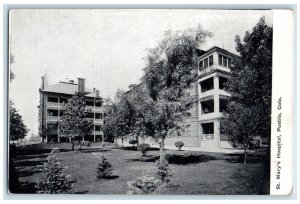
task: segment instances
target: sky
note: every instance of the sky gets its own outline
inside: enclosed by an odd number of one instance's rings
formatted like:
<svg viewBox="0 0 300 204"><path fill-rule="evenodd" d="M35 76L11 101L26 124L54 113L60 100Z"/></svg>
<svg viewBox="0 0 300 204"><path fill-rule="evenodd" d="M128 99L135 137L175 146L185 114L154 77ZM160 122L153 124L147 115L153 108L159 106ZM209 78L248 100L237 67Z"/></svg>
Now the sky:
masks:
<svg viewBox="0 0 300 204"><path fill-rule="evenodd" d="M142 75L148 49L156 46L167 30L175 31L190 28L195 28L200 24L204 29L214 33L213 37L209 39L200 47L205 50L213 46L218 46L236 54L234 39L236 35L243 37L246 31L251 31L262 16L266 16L266 21L270 26L272 22L272 11L255 11L245 10L241 11L217 10L170 10L145 10L113 10L109 9L105 10L90 9L82 10L46 10L21 9L19 10L10 10L9 51L14 57L16 61L10 66L15 78L9 85L9 96L18 111L22 116L25 124L30 130L28 134L38 134L38 118L39 90L41 83L41 76L46 73L49 85L62 81L76 80L81 77L86 79L86 87L99 89L101 97L109 97L113 98L117 89L127 90L130 84L138 83Z"/></svg>

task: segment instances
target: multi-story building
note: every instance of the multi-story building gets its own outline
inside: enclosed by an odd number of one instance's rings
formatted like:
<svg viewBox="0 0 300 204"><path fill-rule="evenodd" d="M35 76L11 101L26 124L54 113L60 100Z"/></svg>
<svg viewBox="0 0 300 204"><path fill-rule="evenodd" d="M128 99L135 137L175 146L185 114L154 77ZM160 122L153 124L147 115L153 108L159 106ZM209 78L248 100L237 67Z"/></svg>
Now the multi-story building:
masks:
<svg viewBox="0 0 300 204"><path fill-rule="evenodd" d="M78 84L71 80L67 82L60 81L57 83L52 85L48 85L46 75L41 77L42 80L41 87L39 90L40 95L39 116L39 128L42 133L44 129L48 130L46 142L67 142L71 141L71 138L65 138L61 133L59 126L60 121L63 114L63 103L69 99L77 92L81 92L85 93L86 109L90 109L91 111L86 118L94 122L93 130L91 135L87 135L81 140L94 141L94 142L103 140L103 117L104 111L102 105L102 101L99 95L99 91L95 88L91 91L85 88L85 79L81 78L78 78Z"/></svg>
<svg viewBox="0 0 300 204"><path fill-rule="evenodd" d="M199 79L193 83L191 88L187 90L187 94L197 98L198 100L197 104L190 110L190 116L184 119L184 134L179 136L166 138L165 143L167 145L174 146L175 141L184 141L185 146L207 148L222 148L231 147L225 135L220 131L220 121L226 106L227 101L230 94L223 90L226 82L230 76L232 62L240 59L240 57L224 49L217 47L212 47L206 51L202 50L199 50L198 55L198 67L197 67ZM133 95L137 91L141 91L144 86L139 84L130 89L127 93ZM154 143L149 140L145 141L146 142Z"/></svg>

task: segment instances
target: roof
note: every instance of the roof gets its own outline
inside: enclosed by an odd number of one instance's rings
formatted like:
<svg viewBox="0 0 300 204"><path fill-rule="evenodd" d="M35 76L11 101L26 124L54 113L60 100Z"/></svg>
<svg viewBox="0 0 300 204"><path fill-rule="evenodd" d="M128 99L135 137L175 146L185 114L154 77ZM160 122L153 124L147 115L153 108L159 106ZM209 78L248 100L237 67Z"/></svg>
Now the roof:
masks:
<svg viewBox="0 0 300 204"><path fill-rule="evenodd" d="M208 55L213 52L216 51L220 51L224 53L232 56L236 58L240 58L241 57L228 51L219 47L215 46L212 47L206 51L201 53L203 54L199 56L202 57Z"/></svg>
<svg viewBox="0 0 300 204"><path fill-rule="evenodd" d="M61 81L53 85L49 86L44 86L46 87L42 90L41 91L45 92L58 93L62 94L73 95L77 92L78 92L78 84L66 82L61 82ZM96 97L96 93L92 93L92 91L88 89L86 89L86 96L89 97Z"/></svg>

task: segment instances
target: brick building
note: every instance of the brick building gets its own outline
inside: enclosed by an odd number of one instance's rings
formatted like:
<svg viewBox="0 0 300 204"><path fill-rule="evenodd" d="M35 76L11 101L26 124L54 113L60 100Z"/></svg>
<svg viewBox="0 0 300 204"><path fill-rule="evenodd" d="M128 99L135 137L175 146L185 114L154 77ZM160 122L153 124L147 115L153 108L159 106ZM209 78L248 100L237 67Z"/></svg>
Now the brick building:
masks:
<svg viewBox="0 0 300 204"><path fill-rule="evenodd" d="M47 128L47 130L51 130L47 134L46 142L69 142L71 138L62 137L59 127L60 118L63 114L63 103L69 99L77 92L81 92L85 93L86 108L91 110L91 113L89 113L87 119L92 120L94 124L92 134L85 136L82 140L92 141L94 142L103 140L103 116L104 112L101 99L99 95L99 91L94 88L91 90L85 88L85 79L81 78L78 78L78 84L71 80L67 82L60 81L57 83L52 85L48 85L46 75L41 77L42 82L39 91L40 95L39 114L39 127L40 133Z"/></svg>

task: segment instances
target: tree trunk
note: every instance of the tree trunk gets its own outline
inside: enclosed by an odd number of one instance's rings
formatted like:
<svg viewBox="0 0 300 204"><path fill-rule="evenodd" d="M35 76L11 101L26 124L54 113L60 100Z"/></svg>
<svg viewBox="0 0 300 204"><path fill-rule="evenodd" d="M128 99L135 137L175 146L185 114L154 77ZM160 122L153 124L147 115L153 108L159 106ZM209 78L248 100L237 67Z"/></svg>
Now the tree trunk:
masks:
<svg viewBox="0 0 300 204"><path fill-rule="evenodd" d="M244 149L244 164L248 163L247 162L247 155L248 157L247 152L248 150L245 148Z"/></svg>
<svg viewBox="0 0 300 204"><path fill-rule="evenodd" d="M71 139L72 145L72 151L74 151L75 147L74 149L75 144L74 143L74 139Z"/></svg>
<svg viewBox="0 0 300 204"><path fill-rule="evenodd" d="M139 144L139 136L136 136L136 143L138 147Z"/></svg>
<svg viewBox="0 0 300 204"><path fill-rule="evenodd" d="M162 162L164 158L165 154L164 156L164 140L166 139L162 138L161 137L160 148L160 161Z"/></svg>
<svg viewBox="0 0 300 204"><path fill-rule="evenodd" d="M121 141L122 139L122 150L123 148L123 141L124 139L122 137Z"/></svg>
<svg viewBox="0 0 300 204"><path fill-rule="evenodd" d="M102 147L104 147L104 134L100 135L102 136L101 140L102 138Z"/></svg>

